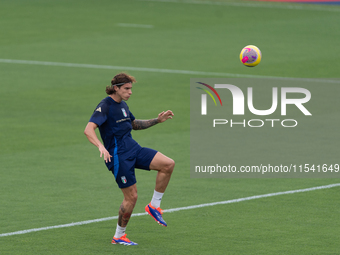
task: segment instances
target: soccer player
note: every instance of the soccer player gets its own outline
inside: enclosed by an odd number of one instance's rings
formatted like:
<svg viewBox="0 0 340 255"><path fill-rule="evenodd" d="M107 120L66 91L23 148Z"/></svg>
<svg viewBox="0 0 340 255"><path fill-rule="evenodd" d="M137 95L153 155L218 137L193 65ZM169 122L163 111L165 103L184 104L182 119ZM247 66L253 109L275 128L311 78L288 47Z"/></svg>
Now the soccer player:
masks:
<svg viewBox="0 0 340 255"><path fill-rule="evenodd" d="M137 191L135 173L135 168L158 171L156 178L155 190L150 203L145 207L145 211L155 219L160 225L167 226L162 216L163 211L160 208L161 200L169 181L175 165L175 163L172 159L153 149L142 147L131 137L131 129L138 130L145 129L172 118L174 115L171 110L159 113L157 118L146 120L137 120L130 111L125 101L129 99L132 93L132 84L136 82L135 78L125 73L118 73L112 80L110 85L106 87L106 93L109 95L101 101L94 111L84 131L85 134L91 143L98 147L100 154L103 158L108 169L112 172L119 187L122 190L124 198L119 210L119 216L115 234L112 240L112 244L137 245L126 237L125 231L135 205L137 200ZM99 128L100 133L103 143L102 145L95 132L95 128Z"/></svg>

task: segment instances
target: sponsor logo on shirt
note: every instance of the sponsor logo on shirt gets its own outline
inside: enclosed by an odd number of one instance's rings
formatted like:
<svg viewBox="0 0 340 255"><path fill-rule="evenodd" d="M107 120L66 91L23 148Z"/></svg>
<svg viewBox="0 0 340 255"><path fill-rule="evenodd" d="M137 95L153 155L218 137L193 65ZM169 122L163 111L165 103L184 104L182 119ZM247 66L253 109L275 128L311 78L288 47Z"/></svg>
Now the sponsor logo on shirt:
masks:
<svg viewBox="0 0 340 255"><path fill-rule="evenodd" d="M123 119L117 120L116 123L119 123L125 121L130 120L130 118L125 118Z"/></svg>

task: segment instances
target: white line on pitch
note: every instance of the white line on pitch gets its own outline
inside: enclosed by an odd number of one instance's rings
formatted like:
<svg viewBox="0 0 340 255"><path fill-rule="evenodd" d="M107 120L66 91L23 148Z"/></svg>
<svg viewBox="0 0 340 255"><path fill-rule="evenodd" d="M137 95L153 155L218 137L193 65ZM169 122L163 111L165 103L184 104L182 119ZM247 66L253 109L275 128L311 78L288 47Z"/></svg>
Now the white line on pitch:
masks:
<svg viewBox="0 0 340 255"><path fill-rule="evenodd" d="M267 76L257 75L239 74L229 73L209 72L201 71L181 70L167 69L149 68L137 67L117 66L105 65L85 64L54 62L40 61L26 60L1 59L0 58L0 63L20 64L35 65L49 66L72 67L82 68L103 69L121 70L130 71L155 72L162 73L194 75L209 76L209 78L216 77L216 76L223 77L252 78L262 78L279 80L296 81L314 82L335 83L340 83L340 80L325 79L311 78L305 78L283 77Z"/></svg>
<svg viewBox="0 0 340 255"><path fill-rule="evenodd" d="M122 23L117 23L116 25L120 27L127 27L142 28L154 28L154 26L152 25L142 24L138 24Z"/></svg>
<svg viewBox="0 0 340 255"><path fill-rule="evenodd" d="M264 3L256 2L252 3L242 2L215 2L207 1L187 0L138 0L141 1L155 2L174 3L195 4L206 5L229 6L241 7L260 8L280 9L297 10L304 10L319 11L340 12L340 8L334 7L334 6L329 8L317 5L313 5L299 4L297 3L293 4L271 3Z"/></svg>
<svg viewBox="0 0 340 255"><path fill-rule="evenodd" d="M183 207L168 209L164 210L164 213L173 212L192 209L200 208L218 205L228 204L241 202L246 201L263 198L276 196L290 194L299 193L331 188L340 186L340 183L327 185L314 187L310 188L302 189L287 191L258 195L248 197L229 200L217 202L195 205ZM41 231L46 230L70 227L105 221L113 220L118 218L118 216L112 216L114 217L109 217L97 219L78 222L47 227L37 228L19 231L7 233L0 234L0 238L1 237L24 234L28 233ZM147 213L138 213L130 215L133 217L147 215Z"/></svg>

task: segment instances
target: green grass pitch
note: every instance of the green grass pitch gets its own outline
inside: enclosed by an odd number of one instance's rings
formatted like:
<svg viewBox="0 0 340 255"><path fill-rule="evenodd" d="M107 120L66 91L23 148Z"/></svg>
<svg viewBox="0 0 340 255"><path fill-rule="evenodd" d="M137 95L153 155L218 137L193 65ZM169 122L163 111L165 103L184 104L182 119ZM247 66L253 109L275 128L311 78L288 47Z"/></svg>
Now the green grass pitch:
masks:
<svg viewBox="0 0 340 255"><path fill-rule="evenodd" d="M162 209L169 209L338 183L339 179L191 179L189 169L189 100L190 78L204 77L214 78L203 73L207 72L259 76L318 78L339 78L338 60L340 40L338 30L340 7L242 1L146 1L130 0L120 1L102 0L96 1L0 0L0 117L0 234L116 216L123 197L112 176L100 158L98 150L86 140L83 131L96 105L105 96L105 87L117 72L126 71L138 79L128 103L130 109L138 119L155 118L160 111L171 109L176 116L171 120L144 131L133 131L132 135L142 146L154 148L176 160L175 170L162 202ZM167 213L163 215L168 224L167 228L159 227L150 216L132 217L127 228L128 237L139 244L136 248L110 244L117 221L112 220L84 225L0 237L0 254L229 254L340 254L339 241L339 213L340 187L264 198L234 203ZM139 199L133 213L142 213L152 195L156 173L136 170ZM262 50L262 62L255 68L243 67L238 56L242 48L252 43ZM72 63L80 65L70 66L50 63ZM12 64L9 60L24 60ZM194 74L180 71L198 71ZM103 66L116 66L112 70Z"/></svg>

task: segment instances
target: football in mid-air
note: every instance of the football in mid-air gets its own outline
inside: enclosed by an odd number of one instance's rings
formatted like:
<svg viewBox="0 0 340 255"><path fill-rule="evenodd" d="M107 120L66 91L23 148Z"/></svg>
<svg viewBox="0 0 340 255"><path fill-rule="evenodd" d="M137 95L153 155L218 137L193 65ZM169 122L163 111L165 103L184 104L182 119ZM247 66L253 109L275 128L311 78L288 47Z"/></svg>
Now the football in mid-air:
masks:
<svg viewBox="0 0 340 255"><path fill-rule="evenodd" d="M240 59L243 64L248 67L253 67L259 64L261 60L262 56L261 52L259 48L253 45L248 45L243 48L240 54Z"/></svg>

